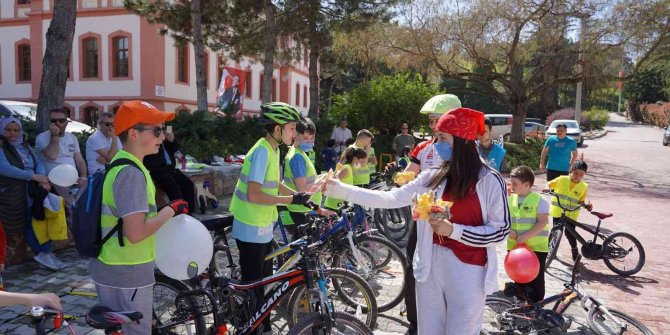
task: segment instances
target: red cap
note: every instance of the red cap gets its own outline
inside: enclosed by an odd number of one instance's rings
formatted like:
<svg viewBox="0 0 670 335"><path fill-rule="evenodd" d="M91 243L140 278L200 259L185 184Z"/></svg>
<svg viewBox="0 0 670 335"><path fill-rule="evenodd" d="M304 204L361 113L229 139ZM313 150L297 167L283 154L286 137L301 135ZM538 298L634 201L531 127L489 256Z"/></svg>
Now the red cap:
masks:
<svg viewBox="0 0 670 335"><path fill-rule="evenodd" d="M124 102L119 108L114 119L114 131L117 136L125 131L138 124L156 124L173 120L176 115L172 112L161 111L147 102L136 100Z"/></svg>
<svg viewBox="0 0 670 335"><path fill-rule="evenodd" d="M476 140L485 132L484 113L468 108L458 108L452 110L447 113L442 115L438 121L436 126L436 130L443 132L468 140Z"/></svg>

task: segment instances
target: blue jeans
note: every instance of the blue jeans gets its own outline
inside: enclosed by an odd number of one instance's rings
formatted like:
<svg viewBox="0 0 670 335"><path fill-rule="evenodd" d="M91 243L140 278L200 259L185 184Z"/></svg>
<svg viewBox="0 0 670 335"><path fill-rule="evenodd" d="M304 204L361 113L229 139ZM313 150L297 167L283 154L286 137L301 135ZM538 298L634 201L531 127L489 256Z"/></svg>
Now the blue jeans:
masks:
<svg viewBox="0 0 670 335"><path fill-rule="evenodd" d="M48 241L44 244L40 244L36 236L32 226L32 208L28 207L25 214L25 218L26 218L24 226L24 237L27 243L35 255L44 252L52 252L53 250L52 241Z"/></svg>

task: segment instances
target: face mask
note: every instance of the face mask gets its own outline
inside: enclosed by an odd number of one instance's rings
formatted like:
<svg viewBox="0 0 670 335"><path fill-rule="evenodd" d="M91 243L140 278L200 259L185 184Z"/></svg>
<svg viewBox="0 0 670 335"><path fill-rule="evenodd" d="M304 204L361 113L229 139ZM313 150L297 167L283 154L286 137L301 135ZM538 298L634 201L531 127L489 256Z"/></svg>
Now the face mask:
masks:
<svg viewBox="0 0 670 335"><path fill-rule="evenodd" d="M450 161L452 156L452 149L451 145L447 142L437 142L435 143L434 144L435 148L439 155L442 160L446 161Z"/></svg>
<svg viewBox="0 0 670 335"><path fill-rule="evenodd" d="M314 146L314 143L312 142L302 142L299 146L299 148L305 152L309 152L313 150Z"/></svg>

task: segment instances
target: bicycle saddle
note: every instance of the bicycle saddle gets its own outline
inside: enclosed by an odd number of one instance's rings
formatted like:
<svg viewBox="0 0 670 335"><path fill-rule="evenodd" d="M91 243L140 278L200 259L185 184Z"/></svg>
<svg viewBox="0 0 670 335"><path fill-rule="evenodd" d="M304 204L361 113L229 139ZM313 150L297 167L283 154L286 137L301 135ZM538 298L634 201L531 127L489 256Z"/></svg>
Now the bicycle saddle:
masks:
<svg viewBox="0 0 670 335"><path fill-rule="evenodd" d="M222 230L233 225L233 217L232 213L228 213L228 214L209 216L201 220L202 224L210 231L215 232Z"/></svg>
<svg viewBox="0 0 670 335"><path fill-rule="evenodd" d="M596 216L600 219L603 219L608 218L613 216L613 214L612 213L608 213L592 211L591 214L595 215Z"/></svg>
<svg viewBox="0 0 670 335"><path fill-rule="evenodd" d="M113 329L130 322L136 322L143 318L142 313L134 311L115 311L105 306L96 305L86 313L86 321L88 325L96 329Z"/></svg>

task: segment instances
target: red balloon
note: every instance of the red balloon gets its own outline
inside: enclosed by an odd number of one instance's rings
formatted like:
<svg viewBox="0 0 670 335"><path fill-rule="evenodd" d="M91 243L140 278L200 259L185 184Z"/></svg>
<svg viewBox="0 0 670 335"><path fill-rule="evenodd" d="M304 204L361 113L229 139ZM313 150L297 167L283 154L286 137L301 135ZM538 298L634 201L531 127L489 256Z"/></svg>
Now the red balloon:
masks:
<svg viewBox="0 0 670 335"><path fill-rule="evenodd" d="M520 244L513 249L509 251L504 260L504 266L507 274L514 282L521 283L528 283L535 279L539 273L540 267L539 261L535 253L524 244Z"/></svg>

